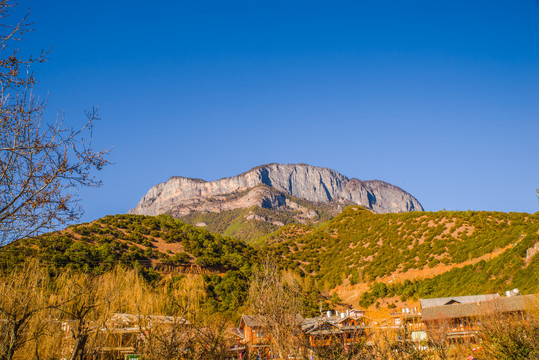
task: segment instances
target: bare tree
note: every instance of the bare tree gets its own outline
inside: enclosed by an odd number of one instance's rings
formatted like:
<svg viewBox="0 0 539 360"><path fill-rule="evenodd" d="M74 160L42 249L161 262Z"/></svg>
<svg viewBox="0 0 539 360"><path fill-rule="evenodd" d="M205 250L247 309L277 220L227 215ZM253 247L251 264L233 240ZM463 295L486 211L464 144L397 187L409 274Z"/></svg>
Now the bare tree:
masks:
<svg viewBox="0 0 539 360"><path fill-rule="evenodd" d="M32 64L47 61L45 51L35 58L21 56L16 45L24 33L30 30L27 20L28 14L21 20L10 25L10 11L13 6L9 0L0 0L0 246L17 239L54 229L61 225L78 219L82 213L76 191L82 186L100 186L100 182L90 174L93 169L99 170L109 162L103 158L107 151L94 151L92 147L92 131L94 123L99 117L96 108L86 113L87 119L84 126L78 130L64 126L64 115L59 115L55 121L47 123L44 119L45 102L34 94L35 77L30 68Z"/></svg>
<svg viewBox="0 0 539 360"><path fill-rule="evenodd" d="M302 352L302 336L300 328L301 324L298 317L302 312L301 296L299 287L295 284L290 284L284 281L278 270L276 263L268 259L260 269L255 270L249 291L249 300L251 309L259 318L268 335L271 340L271 345L279 357L286 359L292 356L299 357Z"/></svg>
<svg viewBox="0 0 539 360"><path fill-rule="evenodd" d="M358 341L351 344L347 344L341 333L333 335L329 335L325 338L328 340L328 344L324 346L313 346L309 344L307 339L306 339L304 348L308 350L308 353L313 354L313 357L317 359L334 360L353 360L366 359L369 354L365 348L365 341Z"/></svg>
<svg viewBox="0 0 539 360"><path fill-rule="evenodd" d="M429 329L428 334L428 340L429 346L433 351L437 355L438 359L443 360L448 359L449 355L450 344L449 339L449 335L452 325L452 320L445 318L441 318L437 320L432 322L428 325Z"/></svg>

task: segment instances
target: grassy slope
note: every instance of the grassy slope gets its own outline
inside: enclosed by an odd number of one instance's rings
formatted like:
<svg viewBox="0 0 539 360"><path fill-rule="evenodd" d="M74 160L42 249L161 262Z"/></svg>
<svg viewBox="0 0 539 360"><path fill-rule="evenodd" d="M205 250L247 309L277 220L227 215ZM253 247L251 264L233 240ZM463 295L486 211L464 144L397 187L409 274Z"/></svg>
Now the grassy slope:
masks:
<svg viewBox="0 0 539 360"><path fill-rule="evenodd" d="M526 250L539 241L539 214L487 212L417 212L397 214L375 214L356 206L348 208L338 216L317 228L304 228L298 233L286 228L270 237L274 244L267 247L281 257L285 266L316 277L318 281L330 289L342 284L371 284L375 281L387 281L395 274L411 274L420 269L445 270L430 280L421 280L394 285L375 294L386 296L398 295L422 297L456 295L502 291L516 287L527 293L538 291L539 261L537 255L527 267L524 261ZM479 257L486 257L483 261L474 262ZM497 257L490 258L492 254L502 252Z"/></svg>
<svg viewBox="0 0 539 360"><path fill-rule="evenodd" d="M248 242L252 242L261 237L269 233L276 231L279 227L278 222L285 224L294 222L292 215L285 212L279 213L258 207L253 207L246 209L238 209L223 211L218 213L200 212L195 212L179 219L189 224L206 223L205 227L208 231L244 240ZM246 219L250 215L256 215L266 220L252 219Z"/></svg>

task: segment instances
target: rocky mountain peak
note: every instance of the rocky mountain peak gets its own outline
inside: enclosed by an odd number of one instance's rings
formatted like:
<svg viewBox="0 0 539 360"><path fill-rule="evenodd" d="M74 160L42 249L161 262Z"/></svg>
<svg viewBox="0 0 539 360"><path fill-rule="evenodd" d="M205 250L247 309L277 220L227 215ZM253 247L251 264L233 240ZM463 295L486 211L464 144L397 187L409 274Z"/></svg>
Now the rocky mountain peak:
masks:
<svg viewBox="0 0 539 360"><path fill-rule="evenodd" d="M171 178L167 182L154 185L130 213L134 214L155 215L166 213L182 216L194 211L205 211L218 212L238 208L247 208L252 206L277 207L286 205L286 195L316 203L354 204L363 206L378 213L416 211L423 211L422 206L414 197L398 187L382 181L363 181L356 179L350 179L332 169L302 164L281 164L274 163L259 166L239 175L214 181L207 181L176 176Z"/></svg>

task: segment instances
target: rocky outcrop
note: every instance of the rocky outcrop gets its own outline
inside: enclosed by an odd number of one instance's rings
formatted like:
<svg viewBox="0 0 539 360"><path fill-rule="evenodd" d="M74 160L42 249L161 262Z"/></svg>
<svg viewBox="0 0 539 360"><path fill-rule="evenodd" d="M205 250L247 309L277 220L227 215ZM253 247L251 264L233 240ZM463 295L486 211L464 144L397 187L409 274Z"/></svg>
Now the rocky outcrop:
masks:
<svg viewBox="0 0 539 360"><path fill-rule="evenodd" d="M354 204L363 206L377 213L419 211L423 210L421 204L412 196L400 188L382 181L363 181L356 179L350 179L332 169L312 166L304 164L269 164L254 168L240 175L209 182L203 180L180 177L173 177L166 182L154 185L129 214L155 215L169 213L175 216L182 216L194 211L211 211L216 212L238 208L247 208L255 205L267 208L275 208L288 205L286 195L316 203L345 204Z"/></svg>

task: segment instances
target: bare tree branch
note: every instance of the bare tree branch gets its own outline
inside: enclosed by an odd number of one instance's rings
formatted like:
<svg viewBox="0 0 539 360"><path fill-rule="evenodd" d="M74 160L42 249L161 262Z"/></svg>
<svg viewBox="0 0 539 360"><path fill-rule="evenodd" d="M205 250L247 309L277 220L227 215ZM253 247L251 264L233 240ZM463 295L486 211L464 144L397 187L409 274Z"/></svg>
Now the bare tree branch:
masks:
<svg viewBox="0 0 539 360"><path fill-rule="evenodd" d="M33 91L36 80L30 69L32 64L46 61L47 52L42 51L38 58L22 58L14 46L30 28L27 22L28 13L13 25L8 25L9 11L13 5L7 0L2 0L0 4L0 103L0 246L15 240L55 229L60 226L78 219L83 213L79 205L78 190L82 187L99 187L102 183L92 175L92 170L100 170L109 162L104 158L108 151L95 151L92 146L92 134L94 123L100 119L96 107L86 113L86 122L79 130L64 126L64 116L59 114L54 122L48 123L44 120L44 111L47 103L35 96Z"/></svg>

